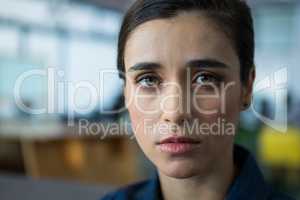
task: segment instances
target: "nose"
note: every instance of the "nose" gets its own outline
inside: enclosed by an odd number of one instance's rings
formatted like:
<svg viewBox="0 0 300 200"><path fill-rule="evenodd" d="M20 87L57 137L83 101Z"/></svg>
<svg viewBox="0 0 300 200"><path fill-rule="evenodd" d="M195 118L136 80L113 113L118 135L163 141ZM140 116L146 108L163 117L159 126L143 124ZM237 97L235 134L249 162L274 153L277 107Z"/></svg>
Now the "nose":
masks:
<svg viewBox="0 0 300 200"><path fill-rule="evenodd" d="M185 89L185 87L177 83L173 83L167 87L165 94L161 100L162 118L164 122L167 122L172 124L181 125L187 120L191 119L191 108L190 110L191 103L190 105L191 99L190 92Z"/></svg>

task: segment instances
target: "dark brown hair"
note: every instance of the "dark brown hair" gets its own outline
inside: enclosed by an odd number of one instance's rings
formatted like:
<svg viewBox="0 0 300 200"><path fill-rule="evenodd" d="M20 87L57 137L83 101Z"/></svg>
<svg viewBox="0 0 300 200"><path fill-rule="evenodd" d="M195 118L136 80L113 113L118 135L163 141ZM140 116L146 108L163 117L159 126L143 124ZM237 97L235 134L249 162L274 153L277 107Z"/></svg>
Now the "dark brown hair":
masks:
<svg viewBox="0 0 300 200"><path fill-rule="evenodd" d="M154 19L165 19L174 17L181 12L188 11L201 11L208 17L214 20L220 30L224 31L231 40L239 58L241 69L240 68L241 74L240 75L242 83L247 83L251 68L254 68L254 38L253 21L250 8L244 1L240 0L137 0L129 9L125 15L121 27L118 40L118 46L117 65L121 79L125 79L124 74L125 71L124 60L125 45L130 33L141 24Z"/></svg>

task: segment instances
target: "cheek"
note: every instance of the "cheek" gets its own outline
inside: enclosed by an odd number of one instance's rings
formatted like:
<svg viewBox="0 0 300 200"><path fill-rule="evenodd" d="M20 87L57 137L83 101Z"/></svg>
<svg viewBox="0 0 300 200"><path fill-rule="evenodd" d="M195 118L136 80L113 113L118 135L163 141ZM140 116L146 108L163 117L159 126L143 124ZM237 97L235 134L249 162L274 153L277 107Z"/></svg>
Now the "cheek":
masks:
<svg viewBox="0 0 300 200"><path fill-rule="evenodd" d="M220 153L227 151L234 140L234 135L236 132L236 127L238 123L240 109L240 94L239 85L227 88L223 93L220 90L220 95L212 96L211 94L210 98L201 98L197 100L197 107L199 107L203 110L192 108L194 112L194 116L199 119L199 122L209 124L209 135L205 136L206 140L205 145L207 153L213 157L215 156L217 160Z"/></svg>
<svg viewBox="0 0 300 200"><path fill-rule="evenodd" d="M154 136L152 132L153 128L155 123L158 118L157 114L157 110L159 107L159 103L157 106L157 101L152 100L148 98L142 97L138 98L133 98L131 103L127 106L130 116L132 128L136 138L138 142L142 148L143 149L147 148L147 146L151 144L153 140Z"/></svg>
<svg viewBox="0 0 300 200"><path fill-rule="evenodd" d="M133 133L139 145L143 150L144 152L144 149L147 144L147 138L146 138L148 134L144 133L145 127L144 120L145 122L144 115L139 112L138 111L134 106L129 106L128 109L131 121L131 125Z"/></svg>
<svg viewBox="0 0 300 200"><path fill-rule="evenodd" d="M221 88L218 93L206 95L206 96L202 98L198 98L191 108L192 109L194 118L198 118L201 123L209 124L209 127L213 129L214 135L218 134L227 135L227 134L231 135L235 134L236 127L238 123L240 111L240 103L241 99L240 84L233 84L231 85L226 85ZM218 137L221 141L223 137Z"/></svg>
<svg viewBox="0 0 300 200"><path fill-rule="evenodd" d="M128 106L128 111L130 116L132 129L133 129L133 132L136 136L137 138L139 135L143 135L144 126L144 121L146 121L145 117L142 112L139 111L134 105L135 104L130 104L132 105Z"/></svg>
<svg viewBox="0 0 300 200"><path fill-rule="evenodd" d="M139 132L136 131L135 134L140 133L140 129L145 126L145 123L151 123L148 121L154 120L159 111L160 105L160 100L158 96L155 92L145 92L143 89L139 88L133 84L130 84L126 89L125 101L130 115L132 125L135 130L139 130Z"/></svg>
<svg viewBox="0 0 300 200"><path fill-rule="evenodd" d="M221 99L218 97L210 97L198 98L194 97L194 101L192 105L192 109L197 116L201 116L205 117L212 115L210 116L214 116L219 112L221 103Z"/></svg>
<svg viewBox="0 0 300 200"><path fill-rule="evenodd" d="M131 123L134 135L137 142L141 149L148 158L151 159L156 156L153 150L153 143L155 140L155 136L153 132L152 131L155 123L153 119L155 119L155 118L144 114L144 113L139 111L135 106L129 106L128 109L130 115Z"/></svg>
<svg viewBox="0 0 300 200"><path fill-rule="evenodd" d="M235 124L237 124L238 120L239 120L241 101L242 96L241 91L241 86L239 82L237 81L235 84L227 88L224 97L225 102L224 103L224 115L226 116L226 120Z"/></svg>
<svg viewBox="0 0 300 200"><path fill-rule="evenodd" d="M151 115L158 112L160 107L160 105L159 90L148 90L144 89L141 87L136 86L132 84L130 88L128 88L128 94L126 99L127 105L129 108L129 105L136 115L143 117L149 115Z"/></svg>
<svg viewBox="0 0 300 200"><path fill-rule="evenodd" d="M194 117L200 120L200 122L208 123L208 124L212 123L217 120L220 114L221 108L222 99L218 93L217 91L210 91L200 90L194 92L192 98L192 105L191 110Z"/></svg>

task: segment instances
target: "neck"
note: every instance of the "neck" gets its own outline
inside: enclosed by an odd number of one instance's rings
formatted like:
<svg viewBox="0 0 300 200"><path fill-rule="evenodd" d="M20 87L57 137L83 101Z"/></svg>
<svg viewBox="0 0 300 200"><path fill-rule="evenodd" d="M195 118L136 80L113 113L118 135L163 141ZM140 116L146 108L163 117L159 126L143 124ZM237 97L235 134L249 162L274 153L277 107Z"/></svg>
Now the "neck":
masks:
<svg viewBox="0 0 300 200"><path fill-rule="evenodd" d="M183 179L179 179L167 176L160 172L159 173L160 180L162 193L165 200L180 200L184 199L195 200L203 199L208 200L224 200L229 189L229 188L233 181L238 170L235 170L233 158L233 154L232 152L225 158L222 163L216 163L214 170L204 175L199 175Z"/></svg>

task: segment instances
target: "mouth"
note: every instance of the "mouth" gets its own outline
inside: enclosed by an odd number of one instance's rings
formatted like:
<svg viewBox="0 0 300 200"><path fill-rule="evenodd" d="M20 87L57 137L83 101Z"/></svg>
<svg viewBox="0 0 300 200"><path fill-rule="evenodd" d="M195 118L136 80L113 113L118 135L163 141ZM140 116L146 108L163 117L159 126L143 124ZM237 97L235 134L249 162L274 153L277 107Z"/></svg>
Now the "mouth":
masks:
<svg viewBox="0 0 300 200"><path fill-rule="evenodd" d="M159 142L157 144L160 151L171 154L182 154L190 152L198 148L201 143L201 141L193 138L185 137L176 137L172 136L174 137L169 137L165 139L163 139Z"/></svg>

